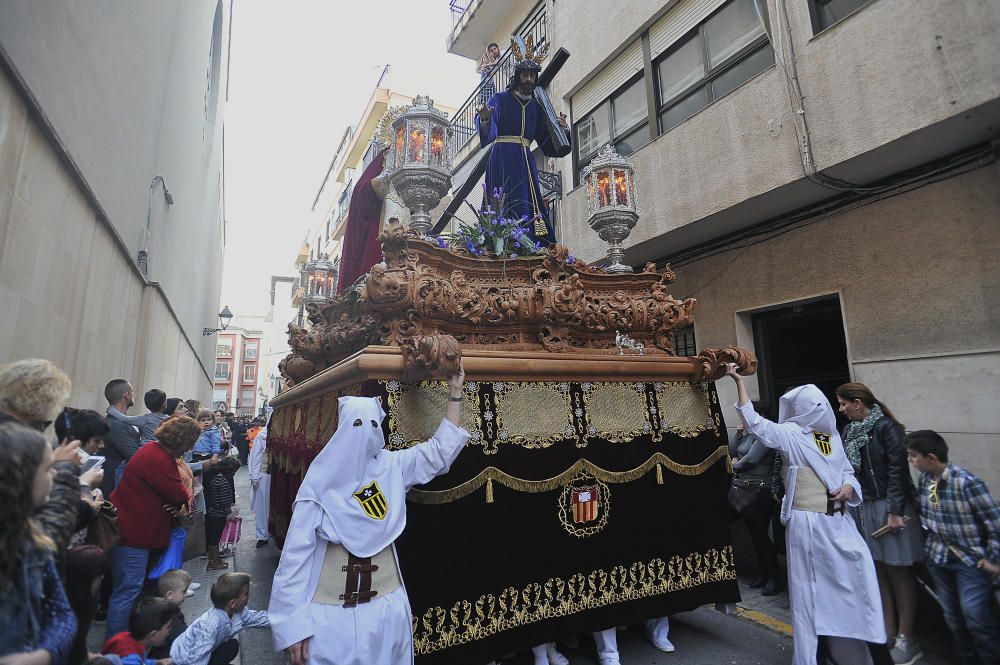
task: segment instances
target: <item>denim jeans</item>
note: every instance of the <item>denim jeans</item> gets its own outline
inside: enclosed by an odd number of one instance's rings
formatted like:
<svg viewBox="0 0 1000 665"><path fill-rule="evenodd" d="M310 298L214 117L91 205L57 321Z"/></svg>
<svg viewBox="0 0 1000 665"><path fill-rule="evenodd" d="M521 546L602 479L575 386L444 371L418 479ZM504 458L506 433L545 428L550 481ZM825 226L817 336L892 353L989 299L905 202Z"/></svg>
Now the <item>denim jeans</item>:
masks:
<svg viewBox="0 0 1000 665"><path fill-rule="evenodd" d="M945 619L954 637L954 648L962 665L970 665L980 663L1000 663L1000 630L994 620L991 609L992 584L989 575L983 571L952 558L946 565L928 564L928 569L931 575L944 612Z"/></svg>
<svg viewBox="0 0 1000 665"><path fill-rule="evenodd" d="M113 588L109 604L106 627L106 640L119 632L128 631L129 618L143 588L150 551L146 549L124 546L116 546L109 550Z"/></svg>

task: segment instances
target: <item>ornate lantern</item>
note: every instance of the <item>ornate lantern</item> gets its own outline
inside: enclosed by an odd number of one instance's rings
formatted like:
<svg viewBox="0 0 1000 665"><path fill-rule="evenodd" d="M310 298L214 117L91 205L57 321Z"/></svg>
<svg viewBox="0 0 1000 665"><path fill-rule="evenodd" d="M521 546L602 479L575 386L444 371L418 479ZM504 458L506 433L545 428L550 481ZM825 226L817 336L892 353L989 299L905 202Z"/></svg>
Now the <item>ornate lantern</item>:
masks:
<svg viewBox="0 0 1000 665"><path fill-rule="evenodd" d="M322 304L330 302L335 295L338 270L338 266L330 262L327 254L321 254L319 259L306 263L301 273L301 283L304 291L302 299L303 304L315 303Z"/></svg>
<svg viewBox="0 0 1000 665"><path fill-rule="evenodd" d="M628 159L616 153L612 145L608 144L601 148L597 155L584 170L582 178L587 188L587 201L588 223L601 239L609 244L607 271L613 273L632 272L632 268L621 263L623 257L622 242L626 239L637 222L639 214L634 168Z"/></svg>
<svg viewBox="0 0 1000 665"><path fill-rule="evenodd" d="M429 210L435 207L451 188L451 159L449 151L451 129L446 114L435 108L431 99L425 96L417 96L412 104L403 111L392 123L392 145L385 165L389 180L411 212L410 226L423 236L431 229Z"/></svg>

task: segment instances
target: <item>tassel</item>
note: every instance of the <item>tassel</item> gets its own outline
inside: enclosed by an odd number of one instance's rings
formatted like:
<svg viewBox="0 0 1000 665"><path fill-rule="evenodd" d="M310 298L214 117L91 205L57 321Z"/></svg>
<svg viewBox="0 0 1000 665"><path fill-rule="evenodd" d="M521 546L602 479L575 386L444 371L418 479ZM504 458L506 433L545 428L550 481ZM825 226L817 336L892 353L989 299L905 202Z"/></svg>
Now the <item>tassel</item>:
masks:
<svg viewBox="0 0 1000 665"><path fill-rule="evenodd" d="M663 484L663 480L662 465L657 462L656 468L656 472L657 484L661 485Z"/></svg>
<svg viewBox="0 0 1000 665"><path fill-rule="evenodd" d="M486 504L492 504L494 501L493 487L492 480L488 478L486 485Z"/></svg>

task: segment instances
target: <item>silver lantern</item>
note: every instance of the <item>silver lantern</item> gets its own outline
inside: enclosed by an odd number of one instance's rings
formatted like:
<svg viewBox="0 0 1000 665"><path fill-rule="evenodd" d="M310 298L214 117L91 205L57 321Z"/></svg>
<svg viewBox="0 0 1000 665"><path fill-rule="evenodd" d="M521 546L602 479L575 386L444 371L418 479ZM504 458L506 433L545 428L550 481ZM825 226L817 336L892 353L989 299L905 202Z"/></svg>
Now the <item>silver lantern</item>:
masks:
<svg viewBox="0 0 1000 665"><path fill-rule="evenodd" d="M445 113L435 108L431 99L425 96L417 96L412 103L392 122L393 140L386 167L390 182L410 211L410 227L425 236L432 226L429 211L435 207L451 188L451 160L448 148L450 144L450 124Z"/></svg>
<svg viewBox="0 0 1000 665"><path fill-rule="evenodd" d="M632 268L621 262L624 256L622 244L636 224L639 214L634 168L628 159L616 153L612 145L608 144L601 148L597 155L584 170L582 177L587 189L587 209L589 226L609 245L606 270L613 273L632 272Z"/></svg>

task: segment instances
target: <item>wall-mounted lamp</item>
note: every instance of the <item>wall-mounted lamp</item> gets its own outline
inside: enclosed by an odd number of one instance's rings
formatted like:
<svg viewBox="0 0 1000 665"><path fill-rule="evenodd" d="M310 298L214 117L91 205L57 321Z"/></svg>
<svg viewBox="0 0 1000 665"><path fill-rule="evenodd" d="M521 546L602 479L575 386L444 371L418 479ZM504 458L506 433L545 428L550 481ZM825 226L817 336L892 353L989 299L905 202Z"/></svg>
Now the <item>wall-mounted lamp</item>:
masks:
<svg viewBox="0 0 1000 665"><path fill-rule="evenodd" d="M157 184L162 185L165 202L171 207L174 203L174 199L166 184L163 175L155 175L149 186L147 201L147 223L140 239L140 247L137 257L137 262L141 271L144 275L148 276L148 256L151 233L152 194Z"/></svg>
<svg viewBox="0 0 1000 665"><path fill-rule="evenodd" d="M203 328L202 333L203 336L207 336L219 332L226 330L233 316L227 305L219 314L220 328Z"/></svg>

